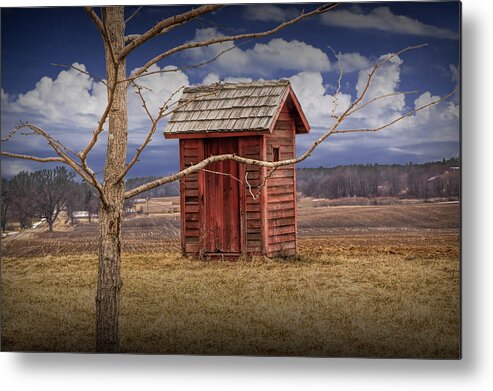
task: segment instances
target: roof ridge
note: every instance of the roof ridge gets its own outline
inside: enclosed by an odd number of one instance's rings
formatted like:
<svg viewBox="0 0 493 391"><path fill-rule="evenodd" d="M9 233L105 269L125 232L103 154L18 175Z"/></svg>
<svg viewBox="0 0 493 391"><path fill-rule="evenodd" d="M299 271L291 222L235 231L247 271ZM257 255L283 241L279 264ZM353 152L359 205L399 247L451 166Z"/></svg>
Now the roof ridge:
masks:
<svg viewBox="0 0 493 391"><path fill-rule="evenodd" d="M203 90L209 90L218 87L222 89L229 88L246 88L257 87L280 86L286 86L290 84L289 80L285 79L278 79L276 80L259 80L248 82L219 82L208 84L202 84L193 86L189 86L184 88L183 92L193 92Z"/></svg>

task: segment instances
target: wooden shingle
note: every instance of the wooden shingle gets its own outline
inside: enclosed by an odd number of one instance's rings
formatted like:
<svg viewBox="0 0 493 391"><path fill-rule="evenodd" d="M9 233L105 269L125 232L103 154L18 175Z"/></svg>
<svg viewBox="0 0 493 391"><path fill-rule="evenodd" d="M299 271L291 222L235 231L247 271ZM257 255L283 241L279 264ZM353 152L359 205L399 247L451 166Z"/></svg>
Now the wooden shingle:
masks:
<svg viewBox="0 0 493 391"><path fill-rule="evenodd" d="M187 134L221 132L268 131L272 126L280 104L289 93L290 88L288 80L281 80L277 81L260 81L248 83L219 83L185 88L182 96L165 129L165 134Z"/></svg>

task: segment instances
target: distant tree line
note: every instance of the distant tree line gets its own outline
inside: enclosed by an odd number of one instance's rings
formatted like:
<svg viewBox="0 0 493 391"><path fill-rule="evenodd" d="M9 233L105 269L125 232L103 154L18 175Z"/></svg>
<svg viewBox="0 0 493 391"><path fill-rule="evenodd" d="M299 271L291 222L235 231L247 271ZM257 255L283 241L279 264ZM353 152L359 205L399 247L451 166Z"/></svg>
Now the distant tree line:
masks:
<svg viewBox="0 0 493 391"><path fill-rule="evenodd" d="M46 169L30 173L23 171L9 179L2 177L1 182L1 219L2 231L5 232L8 223L18 222L21 229L30 228L34 219L45 219L51 232L53 229L53 225L62 210L66 210L68 218L74 223L74 211L84 210L88 212L88 218L97 213L99 206L98 198L93 188L87 184L74 181L75 174L64 167L57 167L52 170Z"/></svg>
<svg viewBox="0 0 493 391"><path fill-rule="evenodd" d="M460 192L460 162L458 158L454 158L447 160L418 164L411 163L403 165L394 164L390 165L373 164L341 166L330 168L297 168L297 191L305 196L319 198L370 197L386 196L404 198L417 198L424 199L440 197L458 197Z"/></svg>
<svg viewBox="0 0 493 391"><path fill-rule="evenodd" d="M460 162L458 158L421 164L389 165L372 164L341 166L330 168L297 168L297 191L303 195L309 197L334 199L348 197L370 197L386 196L408 198L458 197L460 193ZM74 211L87 211L89 220L99 212L99 201L95 190L85 182L81 183L74 180L75 174L64 167L57 167L52 170L42 170L30 173L23 171L8 179L1 177L1 203L0 214L2 231L5 231L9 222L18 222L20 228L30 228L35 218L45 218L51 232L54 222L62 210L66 211L68 220L74 224ZM148 198L179 196L179 182L174 182L142 193L139 197ZM158 178L150 176L128 179L125 185L126 191Z"/></svg>
<svg viewBox="0 0 493 391"><path fill-rule="evenodd" d="M1 206L0 215L2 232L5 232L8 223L17 223L21 229L32 227L33 220L45 218L50 230L53 231L53 225L62 210L66 211L67 219L74 225L74 211L86 211L90 223L93 216L98 214L99 206L99 199L93 187L86 183L75 181L75 174L64 167L57 167L52 170L46 169L34 172L22 171L9 179L1 177ZM143 193L139 197L150 198L179 195L179 183L171 183L169 184ZM125 186L127 190L157 178L158 177L143 177L141 178L132 178L127 181Z"/></svg>

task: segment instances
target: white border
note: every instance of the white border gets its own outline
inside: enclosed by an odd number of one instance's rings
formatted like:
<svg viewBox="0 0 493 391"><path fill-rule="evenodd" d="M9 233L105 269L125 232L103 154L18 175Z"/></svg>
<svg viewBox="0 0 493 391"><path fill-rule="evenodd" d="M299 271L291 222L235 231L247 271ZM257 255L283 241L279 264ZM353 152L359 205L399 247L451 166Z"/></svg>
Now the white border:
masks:
<svg viewBox="0 0 493 391"><path fill-rule="evenodd" d="M28 390L32 389L41 390L71 389L88 391L105 387L112 390L173 389L219 390L228 388L253 390L264 389L303 390L334 388L342 390L361 389L366 391L405 390L479 390L490 389L493 379L492 347L493 318L493 258L491 252L492 234L491 230L493 185L492 186L493 130L491 118L493 111L492 90L493 57L491 48L493 36L492 3L482 0L464 0L463 5L463 269L463 359L459 361L275 358L120 355L114 356L72 354L30 354L0 353L0 386L4 389ZM2 1L0 6L40 6L34 1ZM43 5L81 5L82 2L43 1ZM134 1L108 1L104 4L135 4ZM158 1L147 1L146 4L164 4ZM181 0L175 3L199 3Z"/></svg>

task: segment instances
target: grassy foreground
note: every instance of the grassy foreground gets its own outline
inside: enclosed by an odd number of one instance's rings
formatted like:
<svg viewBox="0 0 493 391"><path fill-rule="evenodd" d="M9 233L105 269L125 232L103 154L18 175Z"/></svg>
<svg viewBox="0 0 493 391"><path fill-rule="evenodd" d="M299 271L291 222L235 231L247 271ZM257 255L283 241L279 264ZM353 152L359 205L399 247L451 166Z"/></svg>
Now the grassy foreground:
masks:
<svg viewBox="0 0 493 391"><path fill-rule="evenodd" d="M324 252L326 242L312 239L300 242L300 259L296 261L271 260L260 258L235 262L193 260L181 257L175 250L166 253L141 255L124 253L122 266L123 280L121 319L121 346L123 352L270 355L290 355L364 357L459 358L459 263L456 244L452 253L438 251L432 256L423 258L390 251L377 251L360 255L347 255L343 252ZM2 263L2 351L94 351L95 327L95 292L97 276L97 258L93 255L46 256L34 258L3 258ZM416 255L416 247L408 252Z"/></svg>

